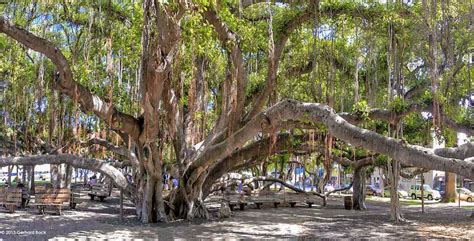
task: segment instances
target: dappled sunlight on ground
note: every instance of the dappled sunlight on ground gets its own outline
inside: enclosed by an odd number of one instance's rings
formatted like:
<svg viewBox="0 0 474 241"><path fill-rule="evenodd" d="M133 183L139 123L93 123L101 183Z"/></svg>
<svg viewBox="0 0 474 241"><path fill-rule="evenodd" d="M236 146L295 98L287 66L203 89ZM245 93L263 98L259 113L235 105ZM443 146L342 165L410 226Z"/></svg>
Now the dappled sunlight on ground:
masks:
<svg viewBox="0 0 474 241"><path fill-rule="evenodd" d="M41 215L32 208L24 210L20 210L13 214L6 213L2 210L0 217L1 231L16 231L16 234L0 234L0 238L7 240L33 240L52 238L77 238L82 241L91 238L125 239L129 238L164 239L192 239L209 238L224 239L245 238L249 239L270 238L394 238L398 239L417 238L459 238L474 239L473 222L469 216L472 211L468 208L459 208L453 205L439 204L429 206L426 213L422 215L419 206L409 205L403 207L403 211L409 222L396 225L389 221L390 217L388 202L371 201L367 203L369 209L365 211L344 210L342 198L331 197L327 207L317 206L309 208L302 205L296 208L280 207L276 209L268 206L259 210L251 206L242 211L234 211L232 217L225 219L215 219L204 221L177 221L165 224L141 224L136 219L133 208L129 202L125 203L125 222L121 221L119 215L119 202L117 197L111 197L104 202L92 201L87 201L78 206L77 210L65 210L63 216L58 216L49 211L46 215ZM19 231L40 231L44 233L35 235Z"/></svg>

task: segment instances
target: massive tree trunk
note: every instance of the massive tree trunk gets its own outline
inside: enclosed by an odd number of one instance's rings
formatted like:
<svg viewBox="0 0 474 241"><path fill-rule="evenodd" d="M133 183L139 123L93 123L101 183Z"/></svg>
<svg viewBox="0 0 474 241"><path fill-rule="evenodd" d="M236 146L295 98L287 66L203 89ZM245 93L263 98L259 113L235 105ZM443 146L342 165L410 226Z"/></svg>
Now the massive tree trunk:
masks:
<svg viewBox="0 0 474 241"><path fill-rule="evenodd" d="M357 168L354 170L353 185L353 209L358 210L362 210L366 209L365 201L366 191L366 167L359 167L361 168Z"/></svg>
<svg viewBox="0 0 474 241"><path fill-rule="evenodd" d="M141 160L139 170L134 176L136 188L136 198L135 203L137 216L143 223L162 222L166 222L167 220L162 193L163 189L162 172L162 160L158 148L151 148L147 145L143 150L143 152L139 154Z"/></svg>
<svg viewBox="0 0 474 241"><path fill-rule="evenodd" d="M30 169L30 182L28 184L29 192L30 194L34 194L35 186L35 165L32 165Z"/></svg>
<svg viewBox="0 0 474 241"><path fill-rule="evenodd" d="M448 203L451 202L455 202L456 198L457 198L456 193L456 174L454 173L449 172L445 172L445 192L443 197L442 198L442 202Z"/></svg>

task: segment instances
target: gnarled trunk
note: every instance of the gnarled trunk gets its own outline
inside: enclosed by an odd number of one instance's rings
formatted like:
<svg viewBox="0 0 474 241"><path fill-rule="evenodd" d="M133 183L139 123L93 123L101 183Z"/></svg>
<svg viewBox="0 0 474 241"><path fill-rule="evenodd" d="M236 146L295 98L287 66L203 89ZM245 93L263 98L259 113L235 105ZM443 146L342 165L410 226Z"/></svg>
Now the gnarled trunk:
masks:
<svg viewBox="0 0 474 241"><path fill-rule="evenodd" d="M136 149L142 150L137 153L137 157L141 159L139 169L134 177L135 183L134 183L137 190L134 202L136 207L136 212L138 217L143 223L164 222L168 221L165 211L165 207L163 197L163 183L162 162L159 148L151 148L149 144L144 146L146 147L140 146Z"/></svg>

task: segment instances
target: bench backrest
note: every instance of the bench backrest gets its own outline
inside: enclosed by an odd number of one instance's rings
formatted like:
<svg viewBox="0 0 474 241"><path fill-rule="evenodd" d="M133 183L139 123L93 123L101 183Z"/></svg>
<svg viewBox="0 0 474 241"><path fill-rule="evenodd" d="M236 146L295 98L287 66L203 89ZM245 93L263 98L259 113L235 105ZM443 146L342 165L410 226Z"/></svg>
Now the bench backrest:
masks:
<svg viewBox="0 0 474 241"><path fill-rule="evenodd" d="M225 193L224 196L224 200L231 202L238 201L245 201L246 197L242 194L238 193Z"/></svg>
<svg viewBox="0 0 474 241"><path fill-rule="evenodd" d="M6 188L2 187L0 187L0 203L2 203L6 201L6 195L7 191L6 193Z"/></svg>
<svg viewBox="0 0 474 241"><path fill-rule="evenodd" d="M22 202L22 189L18 188L9 188L7 189L6 190L6 197L4 201L4 202L11 203L16 203L18 204Z"/></svg>
<svg viewBox="0 0 474 241"><path fill-rule="evenodd" d="M45 203L60 204L70 202L70 197L71 193L70 189L64 188L57 189L49 188L39 188L41 189L36 189L35 194L35 202L38 203Z"/></svg>

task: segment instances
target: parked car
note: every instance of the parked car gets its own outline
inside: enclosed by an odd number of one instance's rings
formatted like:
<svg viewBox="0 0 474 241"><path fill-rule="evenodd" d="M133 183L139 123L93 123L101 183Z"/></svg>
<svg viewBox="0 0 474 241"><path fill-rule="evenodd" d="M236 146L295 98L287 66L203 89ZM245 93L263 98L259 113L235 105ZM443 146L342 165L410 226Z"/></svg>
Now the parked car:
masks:
<svg viewBox="0 0 474 241"><path fill-rule="evenodd" d="M376 186L371 185L367 185L366 188L366 194L369 195L379 196L381 193L381 189L374 187Z"/></svg>
<svg viewBox="0 0 474 241"><path fill-rule="evenodd" d="M468 183L467 183L465 187L471 191L473 191L474 193L474 182L470 182Z"/></svg>
<svg viewBox="0 0 474 241"><path fill-rule="evenodd" d="M459 195L461 200L466 200L464 201L472 202L474 199L474 192L473 192L466 188L457 188L456 190L458 194Z"/></svg>
<svg viewBox="0 0 474 241"><path fill-rule="evenodd" d="M429 200L437 200L441 199L441 197L440 192L432 189L429 185L425 184L424 186L423 184L423 191L424 197L428 199ZM415 184L417 185L411 185L410 188L409 193L413 200L414 199L421 198L421 185L419 184Z"/></svg>
<svg viewBox="0 0 474 241"><path fill-rule="evenodd" d="M398 189L397 191L399 199L400 198L405 198L409 197L408 192L404 190ZM384 197L390 197L391 195L390 191L390 187L388 187L384 189Z"/></svg>

